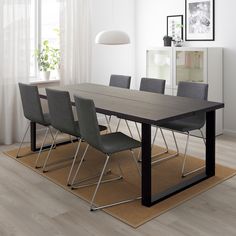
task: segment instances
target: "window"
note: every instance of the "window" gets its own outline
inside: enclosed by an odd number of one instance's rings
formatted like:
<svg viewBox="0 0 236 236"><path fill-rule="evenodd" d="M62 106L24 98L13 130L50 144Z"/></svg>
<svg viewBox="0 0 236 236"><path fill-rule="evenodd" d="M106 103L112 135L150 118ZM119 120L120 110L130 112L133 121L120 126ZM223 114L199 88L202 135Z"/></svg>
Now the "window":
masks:
<svg viewBox="0 0 236 236"><path fill-rule="evenodd" d="M43 79L39 69L38 63L35 54L36 49L41 50L44 40L48 40L50 46L54 48L59 49L60 44L59 43L59 16L60 8L59 4L60 4L58 0L31 0L31 22L30 20L31 28L31 52L32 58L31 56L30 71L30 76L32 81L42 80ZM51 72L50 79L55 79L59 76L55 69L54 71Z"/></svg>

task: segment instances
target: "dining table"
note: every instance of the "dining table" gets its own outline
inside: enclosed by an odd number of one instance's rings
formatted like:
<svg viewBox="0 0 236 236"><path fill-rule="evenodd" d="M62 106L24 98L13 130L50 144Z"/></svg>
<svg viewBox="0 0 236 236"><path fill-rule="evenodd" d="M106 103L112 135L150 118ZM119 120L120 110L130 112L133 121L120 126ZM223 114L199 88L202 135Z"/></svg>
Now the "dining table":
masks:
<svg viewBox="0 0 236 236"><path fill-rule="evenodd" d="M59 90L68 91L71 97L72 106L76 106L73 99L74 95L94 100L97 113L100 113L111 116L116 116L122 119L139 123L141 124L141 153L142 157L141 170L141 202L143 206L149 207L199 183L215 175L215 144L216 134L215 130L216 122L216 110L224 108L223 103L200 100L185 97L173 96L120 88L90 83L82 83L78 84L61 86L54 86L49 88ZM201 172L161 192L157 193L152 193L152 169L151 150L152 146L151 137L151 129L153 125L158 126L163 122L189 117L204 112L206 115L206 134L205 169ZM31 151L37 151L37 145L36 124L31 121ZM39 89L40 99L47 99L45 89Z"/></svg>

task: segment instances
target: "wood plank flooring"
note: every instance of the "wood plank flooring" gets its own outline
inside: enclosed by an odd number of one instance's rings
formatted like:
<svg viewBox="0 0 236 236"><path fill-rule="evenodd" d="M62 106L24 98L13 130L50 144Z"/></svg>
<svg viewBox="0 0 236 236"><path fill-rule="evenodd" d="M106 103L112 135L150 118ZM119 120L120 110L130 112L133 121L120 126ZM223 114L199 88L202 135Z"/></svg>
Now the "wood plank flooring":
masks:
<svg viewBox="0 0 236 236"><path fill-rule="evenodd" d="M85 236L89 235L98 236L137 236L180 236L184 235L219 236L236 236L236 177L225 182L172 210L151 221L135 230L106 214L101 211L93 212L89 211L88 204L18 163L7 157L1 152L17 147L18 144L8 146L0 146L0 236L40 236L44 235L49 236ZM224 135L217 138L216 150L217 162L232 167L236 168L236 137L232 137ZM191 138L189 153L204 157L202 140L195 138ZM186 137L183 135L177 134L178 141L182 151ZM173 148L173 143L170 133L166 131L165 133L169 144ZM162 144L162 139L158 136L158 144ZM136 133L133 124L130 122L133 132ZM126 127L122 125L122 130L127 131ZM116 121L114 118L114 125Z"/></svg>

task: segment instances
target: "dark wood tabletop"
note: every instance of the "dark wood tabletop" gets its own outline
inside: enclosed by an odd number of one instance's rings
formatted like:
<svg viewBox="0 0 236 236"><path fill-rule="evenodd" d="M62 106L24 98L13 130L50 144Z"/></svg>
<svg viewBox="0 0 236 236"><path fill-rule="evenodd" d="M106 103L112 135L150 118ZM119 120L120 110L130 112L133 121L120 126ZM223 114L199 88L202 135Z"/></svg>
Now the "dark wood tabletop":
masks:
<svg viewBox="0 0 236 236"><path fill-rule="evenodd" d="M171 96L147 92L143 92L136 90L131 90L95 84L84 83L86 84L81 84L69 86L51 87L52 89L68 91L70 93L72 102L73 104L73 96L75 95L94 100L97 112L109 115L115 115L121 118L147 124L158 124L158 122L163 121L172 120L192 115L198 112L207 112L225 107L223 103L211 102L188 98L183 97ZM44 89L40 89L40 98L46 98L46 94Z"/></svg>

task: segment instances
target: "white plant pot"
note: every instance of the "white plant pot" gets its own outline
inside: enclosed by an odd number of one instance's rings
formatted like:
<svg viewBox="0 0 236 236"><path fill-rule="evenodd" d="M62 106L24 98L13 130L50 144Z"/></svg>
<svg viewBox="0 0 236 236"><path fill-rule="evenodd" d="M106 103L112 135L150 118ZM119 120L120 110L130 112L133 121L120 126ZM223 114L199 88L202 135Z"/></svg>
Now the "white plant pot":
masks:
<svg viewBox="0 0 236 236"><path fill-rule="evenodd" d="M43 80L48 81L49 81L50 77L50 71L44 71L42 72Z"/></svg>

